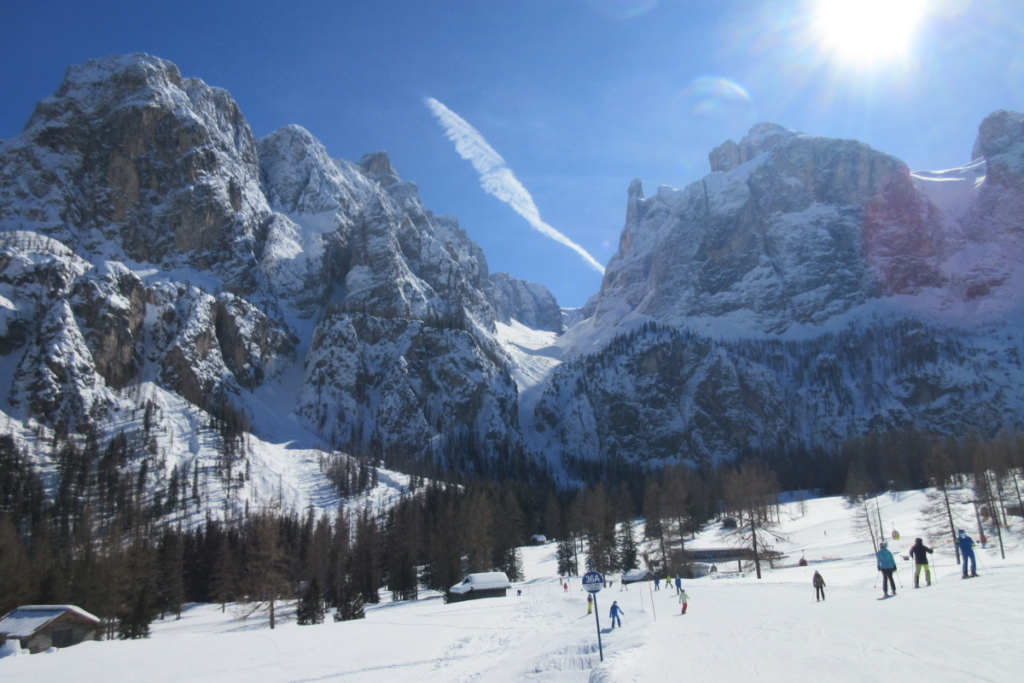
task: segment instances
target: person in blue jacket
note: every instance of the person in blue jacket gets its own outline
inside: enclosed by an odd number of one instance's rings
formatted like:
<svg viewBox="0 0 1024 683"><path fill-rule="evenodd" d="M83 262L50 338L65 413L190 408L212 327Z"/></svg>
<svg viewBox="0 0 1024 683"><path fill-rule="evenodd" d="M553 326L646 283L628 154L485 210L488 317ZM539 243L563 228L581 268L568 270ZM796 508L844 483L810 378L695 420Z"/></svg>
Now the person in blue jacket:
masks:
<svg viewBox="0 0 1024 683"><path fill-rule="evenodd" d="M612 624L611 628L614 629L616 625L621 626L621 616L623 612L621 608L618 605L617 601L613 601L610 611L610 616Z"/></svg>
<svg viewBox="0 0 1024 683"><path fill-rule="evenodd" d="M892 596L896 596L896 588L893 575L896 570L896 563L892 554L887 547L887 542L880 542L880 548L876 554L878 570L882 573L883 579L883 591L885 596L889 596L889 589L891 586Z"/></svg>
<svg viewBox="0 0 1024 683"><path fill-rule="evenodd" d="M962 559L962 578L977 577L976 568L976 561L974 551L974 542L972 538L966 535L965 531L961 528L957 541ZM970 574L968 574L968 559L970 562Z"/></svg>

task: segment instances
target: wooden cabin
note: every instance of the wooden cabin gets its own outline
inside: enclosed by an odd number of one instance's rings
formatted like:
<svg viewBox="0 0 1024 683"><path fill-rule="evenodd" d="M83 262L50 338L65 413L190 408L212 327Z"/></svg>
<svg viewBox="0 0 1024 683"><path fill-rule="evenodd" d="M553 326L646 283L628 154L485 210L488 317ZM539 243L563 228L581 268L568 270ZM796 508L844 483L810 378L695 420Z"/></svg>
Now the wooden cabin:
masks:
<svg viewBox="0 0 1024 683"><path fill-rule="evenodd" d="M16 640L20 642L20 647L34 654L52 648L65 648L87 640L99 640L101 619L74 605L30 605L17 608L0 619L0 644Z"/></svg>

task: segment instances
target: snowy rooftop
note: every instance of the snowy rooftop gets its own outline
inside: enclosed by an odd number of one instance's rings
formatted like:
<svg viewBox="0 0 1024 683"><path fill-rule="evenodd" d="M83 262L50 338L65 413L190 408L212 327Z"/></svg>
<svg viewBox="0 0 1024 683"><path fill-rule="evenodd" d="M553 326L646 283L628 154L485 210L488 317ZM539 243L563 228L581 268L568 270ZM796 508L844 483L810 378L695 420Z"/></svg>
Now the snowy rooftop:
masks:
<svg viewBox="0 0 1024 683"><path fill-rule="evenodd" d="M99 623L99 618L80 608L72 605L30 605L19 607L0 620L0 634L16 638L28 637L53 620L67 612L71 612L82 618Z"/></svg>

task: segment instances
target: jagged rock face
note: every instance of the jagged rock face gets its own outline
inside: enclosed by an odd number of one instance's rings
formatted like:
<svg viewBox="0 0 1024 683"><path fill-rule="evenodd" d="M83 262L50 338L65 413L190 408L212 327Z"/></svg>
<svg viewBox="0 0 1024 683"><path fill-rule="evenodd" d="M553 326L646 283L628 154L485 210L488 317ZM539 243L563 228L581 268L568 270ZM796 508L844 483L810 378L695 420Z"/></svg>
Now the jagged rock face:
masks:
<svg viewBox="0 0 1024 683"><path fill-rule="evenodd" d="M252 428L289 434L299 424L319 443L396 463L422 462L493 472L529 451L549 463L690 461L704 463L757 450L832 448L844 438L909 426L950 434L1020 423L1020 333L997 318L983 332L923 324L906 315L872 310L918 307L936 315L964 300L981 311L1012 290L1024 259L1024 134L1020 115L998 111L981 126L977 147L988 163L958 177L972 188L955 202L933 201L944 186L857 142L807 137L767 123L711 153L713 173L682 190L663 188L647 199L638 180L629 186L625 230L601 288L561 343L569 360L517 368L529 355L498 343L496 320L561 332L563 315L547 289L489 272L484 255L452 217L434 215L420 204L416 184L402 180L383 151L352 162L334 160L310 132L291 125L255 141L232 98L155 58L137 55L74 67L58 93L41 104L21 136L0 145L0 363L10 370L0 393L3 412L70 429L91 425L108 435L133 419L155 384L166 405L190 403L188 425L232 402L273 416ZM157 437L168 454L192 448L179 437ZM519 401L530 408L520 432ZM514 375L530 395L519 397ZM697 334L695 324L718 333Z"/></svg>
<svg viewBox="0 0 1024 683"><path fill-rule="evenodd" d="M712 172L727 172L769 151L777 145L790 139L798 134L774 123L760 123L751 128L748 135L742 139L740 143L729 140L710 152L708 157Z"/></svg>
<svg viewBox="0 0 1024 683"><path fill-rule="evenodd" d="M981 123L974 149L975 158L983 157L985 161L985 178L978 191L977 198L963 222L968 237L974 242L989 245L989 258L983 262L984 267L963 275L965 296L971 299L983 297L1010 283L1024 257L1024 137L1024 114L998 110Z"/></svg>
<svg viewBox="0 0 1024 683"><path fill-rule="evenodd" d="M992 435L1005 425L1018 424L1023 402L1012 388L1024 380L1024 370L1017 359L1020 339L1007 335L1006 345L994 344L987 334L972 339L959 330L949 330L906 319L886 318L868 320L836 333L802 341L763 339L723 341L650 323L615 339L601 352L567 362L556 370L531 416L544 448L571 466L614 458L621 462L651 464L683 460L701 466L753 452L780 456L817 449L827 453L847 439L905 429L962 436L972 431Z"/></svg>
<svg viewBox="0 0 1024 683"><path fill-rule="evenodd" d="M877 296L910 293L944 284L940 263L945 253L944 235L937 230L937 210L915 190L907 166L858 142L801 136L772 125L753 128L749 140L716 150L714 167L724 169L681 191L665 188L646 200L638 183L631 185L626 224L617 254L610 263L594 309L599 319L615 319L627 313L639 313L672 325L689 318L743 317L743 324L768 332L782 332L794 323L819 323Z"/></svg>
<svg viewBox="0 0 1024 683"><path fill-rule="evenodd" d="M496 353L474 337L465 320L435 320L429 325L416 320L390 319L359 314L337 314L326 319L319 325L306 361L306 375L297 411L335 444L356 452L373 453L388 460L430 462L448 466L466 465L452 460L475 452L487 459L519 450L517 392L508 372L490 354Z"/></svg>
<svg viewBox="0 0 1024 683"><path fill-rule="evenodd" d="M494 286L488 289L489 298L497 319L508 324L514 319L533 329L544 330L561 333L564 329L562 312L554 296L543 285L527 282L514 278L507 274L499 272L491 274L489 281Z"/></svg>
<svg viewBox="0 0 1024 683"><path fill-rule="evenodd" d="M99 426L143 400L133 385L151 381L206 411L219 412L225 401L256 402L255 393L299 363L307 367L306 383L297 388L291 418L315 427L324 441L401 457L442 459L470 444L481 464L520 451L515 390L505 357L493 339L494 321L486 259L452 217L435 216L421 205L415 184L401 181L385 152L372 153L355 163L331 159L321 143L299 126L287 126L257 142L231 96L198 80L182 78L174 65L143 54L99 60L70 69L59 91L38 106L23 134L0 147L0 349L18 369L7 391L9 404L40 420L73 429L88 422ZM343 368L358 358L367 363L359 382L349 382ZM536 305L554 302L544 289L520 283ZM309 349L309 358L296 358L297 349ZM339 319L350 337L338 337Z"/></svg>
<svg viewBox="0 0 1024 683"><path fill-rule="evenodd" d="M648 328L617 340L600 353L564 364L556 373L535 410L536 429L545 436L548 448L560 453L566 462L574 464L614 457L623 461L653 465L684 460L707 465L723 455L733 457L748 445L773 434L782 439L790 430L783 386L754 363L731 354L708 339L671 330Z"/></svg>
<svg viewBox="0 0 1024 683"><path fill-rule="evenodd" d="M175 65L153 57L137 55L105 59L70 69L58 93L39 104L21 136L6 146L0 177L30 176L26 183L6 184L0 194L2 229L30 228L66 243L92 249L118 249L114 256L173 267L179 265L218 269L238 288L251 289L251 255L259 250L259 233L269 214L260 190L255 140L237 107L228 94L194 79L182 79Z"/></svg>
<svg viewBox="0 0 1024 683"><path fill-rule="evenodd" d="M912 176L905 165L858 142L807 137L764 123L740 143L727 142L709 155L714 173L682 190L663 188L646 200L639 180L631 182L620 249L609 265L600 293L588 303L588 333L570 332L572 350L604 349L564 364L550 378L531 418L543 448L561 452L568 463L613 457L632 463L680 459L703 463L752 451L780 452L834 448L837 443L875 431L912 428L961 435L973 430L990 435L1004 425L1020 426L1021 340L1013 312L1023 299L1010 283L1020 280L1024 258L1024 116L998 111L981 125L975 151L985 156L984 176L978 167ZM920 322L950 319L949 326Z"/></svg>
<svg viewBox="0 0 1024 683"><path fill-rule="evenodd" d="M122 389L136 376L142 365L141 331L145 309L145 287L136 275L120 264L108 264L102 274L92 271L77 280L69 293L76 319L84 323L85 341L90 351L96 371L111 389Z"/></svg>

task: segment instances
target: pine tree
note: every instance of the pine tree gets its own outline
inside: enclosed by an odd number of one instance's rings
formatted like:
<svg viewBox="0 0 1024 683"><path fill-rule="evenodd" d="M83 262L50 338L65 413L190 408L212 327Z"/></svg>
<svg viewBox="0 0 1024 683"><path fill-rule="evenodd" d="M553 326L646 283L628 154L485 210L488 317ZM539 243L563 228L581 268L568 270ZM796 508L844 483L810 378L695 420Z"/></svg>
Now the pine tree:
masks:
<svg viewBox="0 0 1024 683"><path fill-rule="evenodd" d="M574 576L578 575L578 568L576 563L575 540L569 536L558 540L557 545L557 571L560 576Z"/></svg>
<svg viewBox="0 0 1024 683"><path fill-rule="evenodd" d="M619 524L618 537L618 563L620 570L625 571L637 567L638 554L638 550L632 522L628 519Z"/></svg>
<svg viewBox="0 0 1024 683"><path fill-rule="evenodd" d="M0 615L6 614L19 605L28 602L31 598L31 585L29 579L32 573L28 555L18 535L10 515L0 513Z"/></svg>
<svg viewBox="0 0 1024 683"><path fill-rule="evenodd" d="M323 623L325 616L325 610L324 597L320 587L319 581L314 577L309 583L304 592L296 608L296 617L298 625L313 625Z"/></svg>
<svg viewBox="0 0 1024 683"><path fill-rule="evenodd" d="M153 611L150 605L148 590L148 582L143 582L138 588L132 597L130 609L120 618L118 626L118 636L122 639L135 639L148 638L150 634L150 625L153 620Z"/></svg>
<svg viewBox="0 0 1024 683"><path fill-rule="evenodd" d="M254 601L254 610L265 605L268 611L270 628L274 629L276 625L276 603L284 587L283 557L280 538L280 520L270 513L261 513L249 518L246 527L246 586L248 594Z"/></svg>

